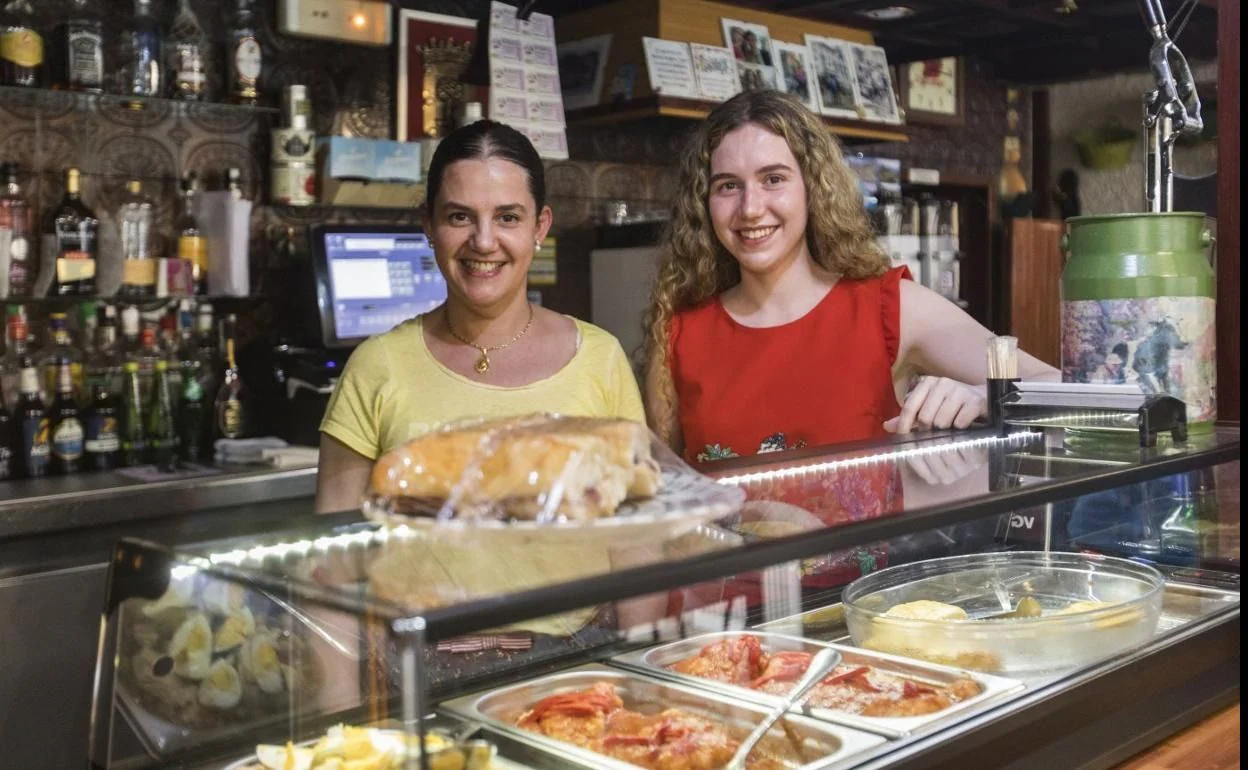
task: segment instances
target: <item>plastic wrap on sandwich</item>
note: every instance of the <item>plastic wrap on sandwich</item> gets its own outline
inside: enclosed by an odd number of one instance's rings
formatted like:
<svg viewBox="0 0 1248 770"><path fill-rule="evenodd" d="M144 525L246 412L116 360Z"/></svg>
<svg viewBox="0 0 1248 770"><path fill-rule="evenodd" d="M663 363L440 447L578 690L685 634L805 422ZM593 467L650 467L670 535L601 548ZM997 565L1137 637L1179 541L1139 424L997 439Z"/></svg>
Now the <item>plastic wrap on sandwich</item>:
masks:
<svg viewBox="0 0 1248 770"><path fill-rule="evenodd" d="M515 417L460 421L414 439L381 456L374 466L365 512L375 518L398 516L442 522L521 522L533 524L588 523L616 516L627 502L643 506L658 499L666 502L691 480L714 491L719 486L689 468L641 423L623 419L575 417L546 414L532 414Z"/></svg>

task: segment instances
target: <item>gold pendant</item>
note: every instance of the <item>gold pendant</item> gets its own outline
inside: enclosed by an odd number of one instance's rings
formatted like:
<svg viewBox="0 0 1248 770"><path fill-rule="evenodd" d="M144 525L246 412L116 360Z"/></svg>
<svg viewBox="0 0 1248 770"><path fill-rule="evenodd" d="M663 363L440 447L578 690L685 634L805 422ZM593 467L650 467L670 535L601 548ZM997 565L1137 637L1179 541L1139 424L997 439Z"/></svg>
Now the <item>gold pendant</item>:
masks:
<svg viewBox="0 0 1248 770"><path fill-rule="evenodd" d="M490 367L488 356L486 353L482 352L480 360L476 364L474 368L477 373L482 374L486 373Z"/></svg>

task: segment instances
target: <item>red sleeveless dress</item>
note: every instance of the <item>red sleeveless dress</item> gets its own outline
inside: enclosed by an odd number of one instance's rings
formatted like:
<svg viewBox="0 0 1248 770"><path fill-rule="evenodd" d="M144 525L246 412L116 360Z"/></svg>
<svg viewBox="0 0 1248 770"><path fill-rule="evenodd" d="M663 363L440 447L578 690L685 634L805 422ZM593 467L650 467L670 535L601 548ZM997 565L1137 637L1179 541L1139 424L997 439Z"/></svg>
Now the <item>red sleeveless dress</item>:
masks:
<svg viewBox="0 0 1248 770"><path fill-rule="evenodd" d="M688 462L700 462L808 445L824 445L884 436L883 422L900 414L891 375L900 342L899 281L911 276L904 266L876 278L838 281L823 300L805 316L779 327L751 328L734 321L717 298L675 315L671 329L671 369L680 408L680 423Z"/></svg>
<svg viewBox="0 0 1248 770"><path fill-rule="evenodd" d="M891 375L900 343L900 280L912 278L902 266L873 279L839 280L824 299L806 315L780 327L750 328L735 322L716 298L673 317L669 359L679 404L686 459L711 471L714 460L808 446L828 445L885 436L882 424L900 413ZM884 463L745 482L747 500L785 503L803 509L830 527L898 512L902 507L901 479L895 465ZM819 590L842 585L887 565L887 547L879 542L804 561L802 587ZM743 596L751 606L762 601L762 583L755 574L674 592L668 607L674 613Z"/></svg>

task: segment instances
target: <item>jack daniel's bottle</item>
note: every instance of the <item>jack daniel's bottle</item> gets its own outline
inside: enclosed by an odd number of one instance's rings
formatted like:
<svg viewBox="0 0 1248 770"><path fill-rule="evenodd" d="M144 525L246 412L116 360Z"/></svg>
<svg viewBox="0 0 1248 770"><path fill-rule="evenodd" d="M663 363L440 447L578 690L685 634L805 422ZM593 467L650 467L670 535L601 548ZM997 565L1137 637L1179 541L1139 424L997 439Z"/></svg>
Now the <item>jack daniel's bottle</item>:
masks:
<svg viewBox="0 0 1248 770"><path fill-rule="evenodd" d="M72 0L68 17L59 29L56 38L57 51L52 65L56 87L64 87L75 90L97 92L102 91L104 78L104 47L103 24L94 7L94 0Z"/></svg>

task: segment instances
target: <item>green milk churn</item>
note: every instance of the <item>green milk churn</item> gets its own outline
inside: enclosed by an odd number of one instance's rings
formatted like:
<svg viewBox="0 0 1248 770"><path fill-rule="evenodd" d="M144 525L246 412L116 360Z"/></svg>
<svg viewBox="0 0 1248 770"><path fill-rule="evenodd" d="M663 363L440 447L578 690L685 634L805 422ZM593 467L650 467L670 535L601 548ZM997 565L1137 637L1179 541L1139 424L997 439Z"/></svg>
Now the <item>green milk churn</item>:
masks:
<svg viewBox="0 0 1248 770"><path fill-rule="evenodd" d="M1188 424L1200 430L1216 420L1215 275L1207 253L1214 239L1201 212L1172 212L1070 217L1067 232L1063 242L1069 256L1062 273L1062 328L1061 361L1064 382L1139 384L1146 393L1167 393L1186 403Z"/></svg>

